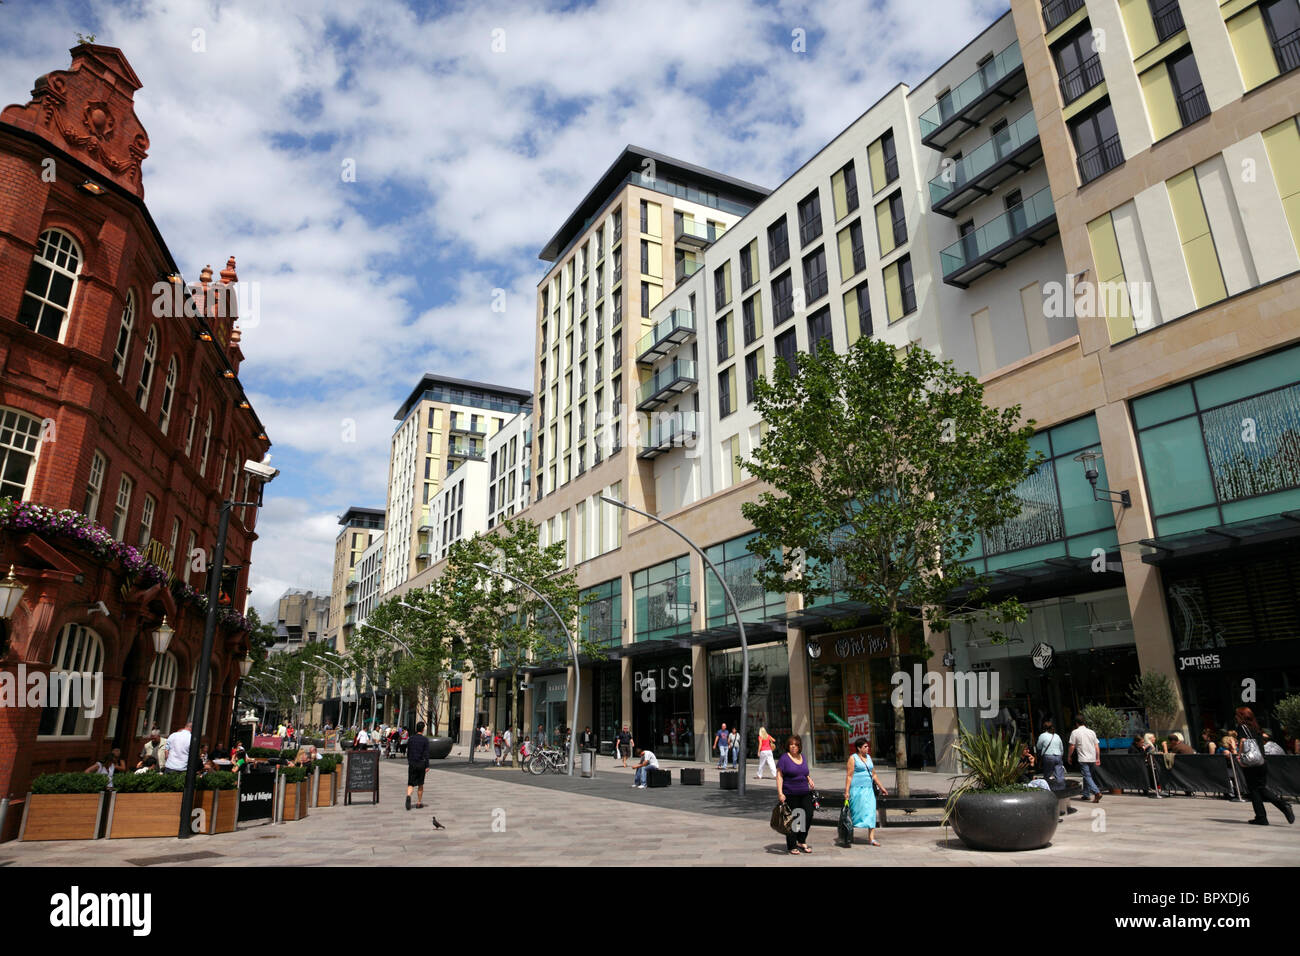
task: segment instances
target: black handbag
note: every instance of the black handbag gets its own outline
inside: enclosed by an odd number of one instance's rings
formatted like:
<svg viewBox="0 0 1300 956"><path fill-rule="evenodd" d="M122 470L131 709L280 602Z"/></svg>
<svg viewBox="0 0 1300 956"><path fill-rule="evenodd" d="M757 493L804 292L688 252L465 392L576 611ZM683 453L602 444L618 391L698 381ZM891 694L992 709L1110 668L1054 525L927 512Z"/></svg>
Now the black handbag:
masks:
<svg viewBox="0 0 1300 956"><path fill-rule="evenodd" d="M772 811L770 823L772 829L783 835L788 835L792 832L794 814L785 802L779 802Z"/></svg>
<svg viewBox="0 0 1300 956"><path fill-rule="evenodd" d="M851 810L847 801L843 806L841 810L837 827L837 835L842 846L852 846L854 842L854 829Z"/></svg>

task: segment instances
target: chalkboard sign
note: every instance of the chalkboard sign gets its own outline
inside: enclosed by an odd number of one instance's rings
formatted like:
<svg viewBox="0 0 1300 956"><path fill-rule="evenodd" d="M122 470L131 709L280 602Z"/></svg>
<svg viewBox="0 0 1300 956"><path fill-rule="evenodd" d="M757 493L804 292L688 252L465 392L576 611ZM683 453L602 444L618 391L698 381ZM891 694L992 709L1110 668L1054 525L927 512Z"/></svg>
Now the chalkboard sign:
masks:
<svg viewBox="0 0 1300 956"><path fill-rule="evenodd" d="M353 751L348 753L345 777L345 805L349 805L353 794L369 792L373 794L372 803L379 803L379 751Z"/></svg>
<svg viewBox="0 0 1300 956"><path fill-rule="evenodd" d="M271 820L274 802L274 794L277 774L272 772L243 773L240 778L237 821L241 823L260 820Z"/></svg>

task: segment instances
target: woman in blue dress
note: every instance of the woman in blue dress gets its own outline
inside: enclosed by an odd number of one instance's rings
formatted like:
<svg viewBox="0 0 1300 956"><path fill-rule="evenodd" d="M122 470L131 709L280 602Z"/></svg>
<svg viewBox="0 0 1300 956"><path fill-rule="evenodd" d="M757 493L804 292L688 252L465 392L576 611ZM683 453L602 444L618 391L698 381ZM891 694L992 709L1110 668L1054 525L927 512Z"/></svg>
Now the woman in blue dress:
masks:
<svg viewBox="0 0 1300 956"><path fill-rule="evenodd" d="M863 737L854 742L855 753L849 759L846 766L846 777L844 797L851 814L854 828L868 828L868 843L873 846L881 846L874 836L877 825L876 806L876 786L884 796L888 794L876 776L867 738Z"/></svg>

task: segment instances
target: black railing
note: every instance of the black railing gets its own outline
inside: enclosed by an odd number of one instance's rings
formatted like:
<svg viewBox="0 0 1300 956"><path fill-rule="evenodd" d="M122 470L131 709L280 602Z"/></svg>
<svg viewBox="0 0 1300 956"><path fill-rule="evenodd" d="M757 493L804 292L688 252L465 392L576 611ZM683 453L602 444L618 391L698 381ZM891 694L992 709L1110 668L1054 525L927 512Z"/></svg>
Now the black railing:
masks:
<svg viewBox="0 0 1300 956"><path fill-rule="evenodd" d="M1084 5L1084 0L1044 0L1042 7L1044 23L1047 31L1052 30Z"/></svg>
<svg viewBox="0 0 1300 956"><path fill-rule="evenodd" d="M1078 167L1082 184L1085 184L1095 179L1124 162L1124 158L1118 133L1094 148L1078 155Z"/></svg>
<svg viewBox="0 0 1300 956"><path fill-rule="evenodd" d="M1178 109L1183 125L1187 126L1209 115L1210 111L1202 83L1182 93L1177 100Z"/></svg>
<svg viewBox="0 0 1300 956"><path fill-rule="evenodd" d="M1104 75L1101 67L1099 55L1095 54L1074 69L1060 78L1060 88L1065 105L1069 104L1080 97L1103 81Z"/></svg>
<svg viewBox="0 0 1300 956"><path fill-rule="evenodd" d="M1277 39L1272 45L1279 71L1284 74L1300 67L1300 29Z"/></svg>
<svg viewBox="0 0 1300 956"><path fill-rule="evenodd" d="M1169 1L1153 9L1152 13L1156 32L1159 41L1163 42L1185 28L1184 22L1179 3L1175 0Z"/></svg>

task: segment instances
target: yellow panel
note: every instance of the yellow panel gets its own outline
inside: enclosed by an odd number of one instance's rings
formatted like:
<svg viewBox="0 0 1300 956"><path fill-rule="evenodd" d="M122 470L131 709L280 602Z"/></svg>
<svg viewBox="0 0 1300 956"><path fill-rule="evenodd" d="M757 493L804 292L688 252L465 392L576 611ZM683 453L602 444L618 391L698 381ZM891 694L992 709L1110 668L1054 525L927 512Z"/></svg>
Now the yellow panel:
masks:
<svg viewBox="0 0 1300 956"><path fill-rule="evenodd" d="M860 324L860 318L857 303L857 295L855 289L843 294L843 304L846 321L847 335L847 342L850 347L861 337Z"/></svg>
<svg viewBox="0 0 1300 956"><path fill-rule="evenodd" d="M763 323L762 300L761 295L756 294L752 299L753 303L753 311L755 335L762 335Z"/></svg>
<svg viewBox="0 0 1300 956"><path fill-rule="evenodd" d="M851 233L849 228L845 228L838 233L838 251L841 279L846 280L854 274Z"/></svg>
<svg viewBox="0 0 1300 956"><path fill-rule="evenodd" d="M891 214L888 200L877 205L875 209L878 238L880 246L880 253L882 257L891 252L896 246L894 239Z"/></svg>
<svg viewBox="0 0 1300 956"><path fill-rule="evenodd" d="M1129 42L1130 49L1136 56L1156 46L1158 39L1148 0L1119 0L1120 9Z"/></svg>
<svg viewBox="0 0 1300 956"><path fill-rule="evenodd" d="M1169 75L1166 65L1162 62L1140 76L1140 80L1151 128L1153 139L1159 140L1180 129L1182 124Z"/></svg>
<svg viewBox="0 0 1300 956"><path fill-rule="evenodd" d="M833 201L834 217L837 222L848 213L845 178L842 170L834 172L831 180Z"/></svg>
<svg viewBox="0 0 1300 956"><path fill-rule="evenodd" d="M1194 170L1190 169L1170 179L1166 183L1197 306L1202 307L1225 298L1226 290Z"/></svg>
<svg viewBox="0 0 1300 956"><path fill-rule="evenodd" d="M733 410L738 408L737 399L737 366L733 365L728 372L728 388L729 392L730 406Z"/></svg>
<svg viewBox="0 0 1300 956"><path fill-rule="evenodd" d="M872 192L877 192L887 185L883 152L882 141L878 140L870 144L868 153Z"/></svg>
<svg viewBox="0 0 1300 956"><path fill-rule="evenodd" d="M649 276L662 279L663 275L663 246L659 243L647 242L648 256L648 260L647 267Z"/></svg>
<svg viewBox="0 0 1300 956"><path fill-rule="evenodd" d="M731 278L730 261L724 266L724 278L725 302L729 304L732 300L732 283Z"/></svg>
<svg viewBox="0 0 1300 956"><path fill-rule="evenodd" d="M731 443L732 465L732 485L737 484L742 480L741 469L739 462L740 451L739 436L732 436ZM733 381L733 402L734 400L734 379Z"/></svg>
<svg viewBox="0 0 1300 956"><path fill-rule="evenodd" d="M647 234L651 236L657 237L661 236L661 222L662 212L661 205L656 203L647 202Z"/></svg>
<svg viewBox="0 0 1300 956"><path fill-rule="evenodd" d="M1110 341L1114 343L1131 337L1136 334L1125 286L1126 279L1110 212L1088 223L1088 230L1097 279L1092 287L1082 290L1085 295L1092 294L1092 302L1084 308L1106 318ZM1098 293L1102 288L1115 285L1123 291L1119 294L1113 308L1108 307L1109 297Z"/></svg>
<svg viewBox="0 0 1300 956"><path fill-rule="evenodd" d="M1278 70L1260 8L1254 6L1227 21L1227 27L1246 91L1250 90L1280 75Z"/></svg>
<svg viewBox="0 0 1300 956"><path fill-rule="evenodd" d="M663 297L663 289L661 285L649 284L649 304L652 309Z"/></svg>
<svg viewBox="0 0 1300 956"><path fill-rule="evenodd" d="M1107 85L1104 81L1062 109L1062 119L1066 121L1083 112L1108 95Z"/></svg>
<svg viewBox="0 0 1300 956"><path fill-rule="evenodd" d="M884 269L884 282L888 321L892 323L903 316L903 308L901 292L901 285L897 263L892 263Z"/></svg>
<svg viewBox="0 0 1300 956"><path fill-rule="evenodd" d="M1262 133L1273 174L1290 227L1294 244L1300 249L1300 133L1294 119L1288 120Z"/></svg>

